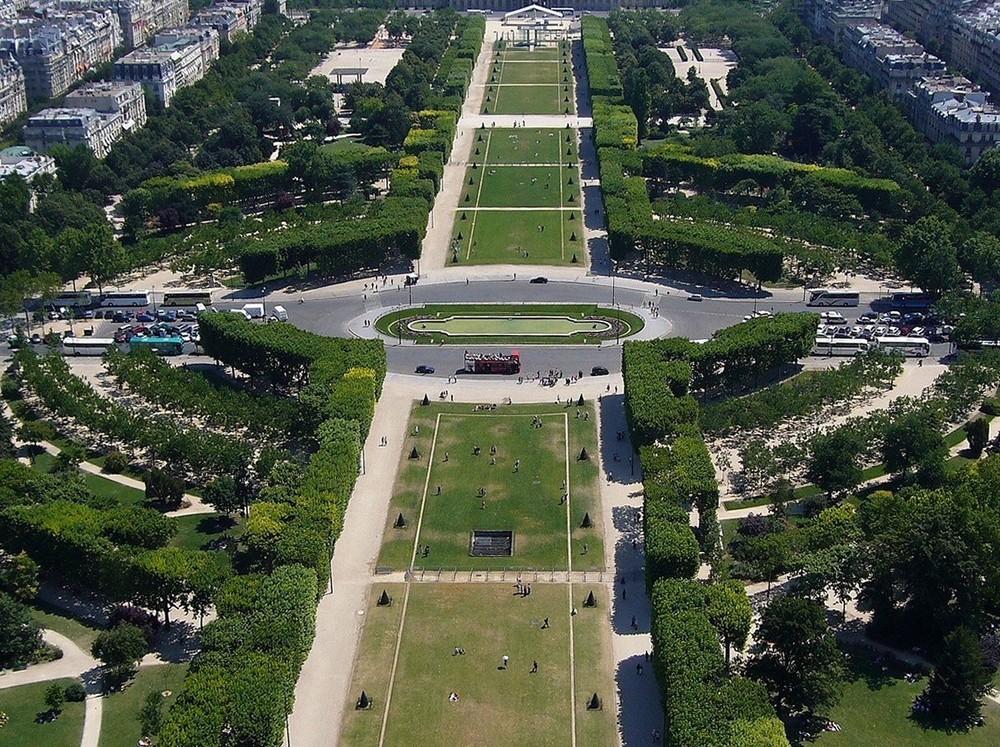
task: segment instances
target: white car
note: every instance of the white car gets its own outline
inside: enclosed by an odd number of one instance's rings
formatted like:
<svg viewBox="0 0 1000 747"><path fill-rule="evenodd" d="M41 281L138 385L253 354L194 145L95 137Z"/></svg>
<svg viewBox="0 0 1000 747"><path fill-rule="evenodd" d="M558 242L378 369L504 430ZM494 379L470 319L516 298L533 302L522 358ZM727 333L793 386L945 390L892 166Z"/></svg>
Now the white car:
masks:
<svg viewBox="0 0 1000 747"><path fill-rule="evenodd" d="M847 321L843 315L835 311L826 311L821 313L821 317L826 324L832 324L837 325L846 324Z"/></svg>

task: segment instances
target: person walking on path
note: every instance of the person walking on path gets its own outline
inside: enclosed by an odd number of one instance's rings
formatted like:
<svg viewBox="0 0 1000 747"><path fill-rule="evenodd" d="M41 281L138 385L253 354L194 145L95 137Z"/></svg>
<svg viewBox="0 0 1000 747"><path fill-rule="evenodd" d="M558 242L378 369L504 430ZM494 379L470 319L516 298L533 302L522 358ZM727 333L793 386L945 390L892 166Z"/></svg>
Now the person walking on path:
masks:
<svg viewBox="0 0 1000 747"><path fill-rule="evenodd" d="M509 656L507 655L503 655L502 658L502 664L501 668L502 670L506 670L508 668Z"/></svg>
<svg viewBox="0 0 1000 747"><path fill-rule="evenodd" d="M537 673L538 671L538 662L535 660L533 660L532 669L531 667L530 673Z"/></svg>

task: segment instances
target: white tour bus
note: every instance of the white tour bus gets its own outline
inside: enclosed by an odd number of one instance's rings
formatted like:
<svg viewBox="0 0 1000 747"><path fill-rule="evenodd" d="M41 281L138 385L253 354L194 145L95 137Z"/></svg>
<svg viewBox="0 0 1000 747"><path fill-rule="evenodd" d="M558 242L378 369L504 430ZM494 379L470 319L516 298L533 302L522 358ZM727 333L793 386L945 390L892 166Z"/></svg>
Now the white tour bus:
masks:
<svg viewBox="0 0 1000 747"><path fill-rule="evenodd" d="M108 338L82 337L68 337L63 339L62 344L63 354L76 356L83 355L102 355L111 348L118 346L114 339Z"/></svg>
<svg viewBox="0 0 1000 747"><path fill-rule="evenodd" d="M106 307L133 307L148 306L151 302L149 290L134 290L132 291L109 291L104 293L101 298L101 306Z"/></svg>
<svg viewBox="0 0 1000 747"><path fill-rule="evenodd" d="M167 307L195 307L200 304L208 306L212 304L211 292L207 291L166 291L163 296L162 306Z"/></svg>
<svg viewBox="0 0 1000 747"><path fill-rule="evenodd" d="M925 357L929 355L931 351L931 346L928 338L918 337L878 337L875 342L879 347L888 352L897 352L908 357Z"/></svg>
<svg viewBox="0 0 1000 747"><path fill-rule="evenodd" d="M847 338L817 337L811 354L819 356L853 356L866 353L870 347L869 341L862 338Z"/></svg>
<svg viewBox="0 0 1000 747"><path fill-rule="evenodd" d="M62 292L51 299L45 299L44 304L59 308L64 307L84 308L91 306L94 301L94 297L91 291L70 291Z"/></svg>
<svg viewBox="0 0 1000 747"><path fill-rule="evenodd" d="M860 297L858 292L817 289L810 291L810 297L807 303L808 306L845 307L858 307L860 302Z"/></svg>

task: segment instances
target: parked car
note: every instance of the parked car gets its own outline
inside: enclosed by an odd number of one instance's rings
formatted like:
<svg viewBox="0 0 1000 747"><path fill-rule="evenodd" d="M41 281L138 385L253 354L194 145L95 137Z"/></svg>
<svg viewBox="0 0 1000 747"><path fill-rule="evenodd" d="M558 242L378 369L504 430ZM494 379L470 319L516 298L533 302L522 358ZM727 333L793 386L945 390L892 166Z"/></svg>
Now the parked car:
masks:
<svg viewBox="0 0 1000 747"><path fill-rule="evenodd" d="M694 301L699 302L703 301L703 297L699 294L693 294L688 297L689 302L690 301Z"/></svg>
<svg viewBox="0 0 1000 747"><path fill-rule="evenodd" d="M591 376L601 376L608 375L609 371L606 367L602 366L594 366L591 370Z"/></svg>
<svg viewBox="0 0 1000 747"><path fill-rule="evenodd" d="M32 344L42 344L42 339L41 334L35 333L31 335L30 340Z"/></svg>
<svg viewBox="0 0 1000 747"><path fill-rule="evenodd" d="M136 315L136 320L140 322L152 322L156 321L156 316L148 311L143 311Z"/></svg>
<svg viewBox="0 0 1000 747"><path fill-rule="evenodd" d="M529 282L533 284L547 284L549 280L545 277L541 276L533 277Z"/></svg>
<svg viewBox="0 0 1000 747"><path fill-rule="evenodd" d="M426 365L421 364L416 367L415 372L419 374L433 374L435 371L434 367Z"/></svg>

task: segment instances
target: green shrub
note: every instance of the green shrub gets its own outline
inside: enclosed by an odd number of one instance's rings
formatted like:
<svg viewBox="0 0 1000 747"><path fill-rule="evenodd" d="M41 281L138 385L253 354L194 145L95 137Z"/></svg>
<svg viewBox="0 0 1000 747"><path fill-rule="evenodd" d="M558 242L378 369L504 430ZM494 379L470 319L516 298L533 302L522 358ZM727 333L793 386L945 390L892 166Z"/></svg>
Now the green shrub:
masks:
<svg viewBox="0 0 1000 747"><path fill-rule="evenodd" d="M103 471L109 474L119 474L123 472L128 468L130 461L128 457L120 451L115 450L108 453L105 457L104 462Z"/></svg>

